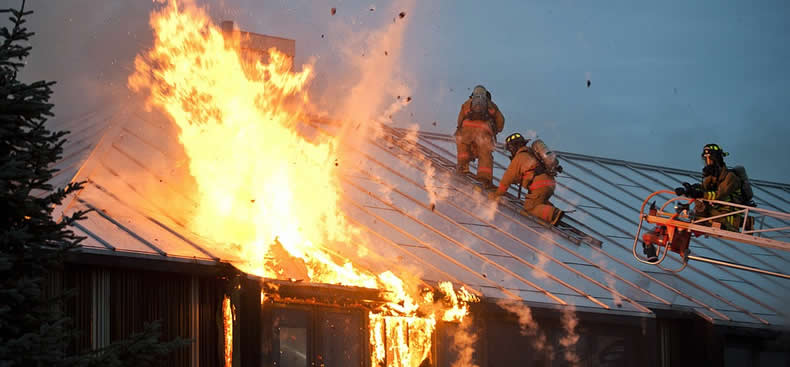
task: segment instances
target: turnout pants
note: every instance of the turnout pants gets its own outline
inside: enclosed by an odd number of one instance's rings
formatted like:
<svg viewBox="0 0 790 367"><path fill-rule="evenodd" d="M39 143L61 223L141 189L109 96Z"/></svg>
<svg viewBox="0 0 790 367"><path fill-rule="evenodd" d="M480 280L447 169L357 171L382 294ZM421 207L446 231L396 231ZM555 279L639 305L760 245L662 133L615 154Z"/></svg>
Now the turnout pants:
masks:
<svg viewBox="0 0 790 367"><path fill-rule="evenodd" d="M694 208L694 212L697 218L711 217L736 211L738 209L733 207L720 205L713 205L703 202L697 201ZM710 226L712 222L717 222L721 224L721 229L738 232L743 222L743 214L737 214L718 218L698 224ZM751 227L748 222L746 227ZM748 230L752 228L747 228Z"/></svg>
<svg viewBox="0 0 790 367"><path fill-rule="evenodd" d="M457 168L458 172L469 172L469 162L475 159L479 159L477 173L478 180L486 182L490 182L493 177L493 159L494 139L490 126L487 122L479 121L464 121L459 133L456 135L457 151Z"/></svg>
<svg viewBox="0 0 790 367"><path fill-rule="evenodd" d="M556 183L554 178L546 174L539 174L529 183L528 192L525 197L524 204L524 213L533 216L553 225L561 218L561 211L552 205L549 201L555 190Z"/></svg>

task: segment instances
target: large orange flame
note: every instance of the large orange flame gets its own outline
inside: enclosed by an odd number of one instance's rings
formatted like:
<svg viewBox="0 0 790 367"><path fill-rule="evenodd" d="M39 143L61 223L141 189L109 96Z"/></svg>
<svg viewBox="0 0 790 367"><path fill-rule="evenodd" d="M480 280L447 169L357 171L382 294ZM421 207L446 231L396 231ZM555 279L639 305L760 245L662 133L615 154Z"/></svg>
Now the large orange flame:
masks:
<svg viewBox="0 0 790 367"><path fill-rule="evenodd" d="M278 277L275 264L265 259L271 245L278 243L290 254L309 263L310 278L322 282L376 287L375 277L361 276L347 265L335 265L323 251L315 251L316 245L329 241L347 241L353 230L337 207L338 195L333 159L335 152L331 142L310 144L293 130L296 114L283 107L287 100L307 100L307 95L303 88L313 71L308 64L298 73L290 72L287 57L273 50L268 65L258 62L253 65L256 77L249 77L235 47L228 47L221 31L214 26L204 12L187 3L182 10L176 2L171 2L168 7L152 16L151 24L155 31L155 47L144 57L135 60L136 71L128 81L133 90L150 89L150 103L164 109L181 129L179 137L189 158L190 173L195 177L200 194L199 206L191 224L201 235L232 247L244 259L243 270L268 277Z"/></svg>
<svg viewBox="0 0 790 367"><path fill-rule="evenodd" d="M437 317L458 322L467 312L466 303L474 299L465 289L457 296L448 282L440 290L446 297L441 307L432 306L433 296L419 298L414 284L407 285L390 270L377 275L360 269L347 261L340 261L329 251L334 243L350 243L360 232L347 221L338 204L340 193L335 161L340 143L331 139L309 141L296 132L300 110L309 100L305 87L312 75L312 65L305 65L301 72L291 72L289 59L275 50L269 50L270 62L247 61L239 55L238 39L224 36L204 12L189 0L172 0L160 10L152 13L150 23L155 32L154 48L135 60L135 71L128 80L131 90L149 92L148 105L164 110L179 128L179 140L189 158L189 170L198 185L198 207L189 224L192 230L233 252L245 262L235 264L246 272L270 278L284 278L280 261L285 257L301 259L309 281L383 289L391 302L382 309L370 314L372 358L375 365L385 360L392 366L416 366L427 357ZM222 302L226 314L226 335L231 338L232 323L227 316L230 304L227 298ZM421 317L414 316L422 305L431 310Z"/></svg>

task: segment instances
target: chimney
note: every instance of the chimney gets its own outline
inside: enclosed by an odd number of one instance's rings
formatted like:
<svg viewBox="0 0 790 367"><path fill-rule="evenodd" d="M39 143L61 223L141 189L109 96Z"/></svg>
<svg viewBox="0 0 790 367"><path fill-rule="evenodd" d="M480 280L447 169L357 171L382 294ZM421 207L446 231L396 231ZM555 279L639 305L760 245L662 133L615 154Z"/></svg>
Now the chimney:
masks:
<svg viewBox="0 0 790 367"><path fill-rule="evenodd" d="M221 27L222 31L226 36L233 33L234 27L234 22L230 20L226 20L221 22Z"/></svg>

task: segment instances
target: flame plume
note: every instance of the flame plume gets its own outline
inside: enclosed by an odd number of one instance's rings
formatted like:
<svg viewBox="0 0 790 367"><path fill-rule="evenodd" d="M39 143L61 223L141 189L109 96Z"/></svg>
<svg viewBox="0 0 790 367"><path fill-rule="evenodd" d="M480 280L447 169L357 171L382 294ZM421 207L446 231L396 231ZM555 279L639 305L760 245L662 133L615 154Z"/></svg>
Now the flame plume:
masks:
<svg viewBox="0 0 790 367"><path fill-rule="evenodd" d="M269 62L252 61L239 55L239 39L225 36L191 0L171 0L151 15L150 24L154 31L154 47L135 59L135 72L127 79L130 89L148 94L147 106L162 109L179 128L179 141L189 159L189 171L197 183L197 207L189 223L191 230L232 252L244 262L234 263L243 271L265 277L281 279L287 275L280 261L285 258L300 259L309 281L381 289L391 302L370 314L370 340L374 365L385 362L392 366L418 366L428 355L437 318L458 321L468 312L467 303L476 300L463 288L457 295L450 283L443 283L441 290L445 299L439 307L434 305L432 296L418 297L416 284L407 284L391 271L375 274L360 269L332 252L333 244L352 243L360 231L349 223L339 206L340 188L335 163L341 143L331 138L308 141L296 131L301 107L309 104L307 86L313 74L312 65L304 65L301 72L290 71L290 59L273 49L269 51ZM226 348L230 347L233 326L230 300L225 298L222 305L225 316ZM232 350L225 349L226 362L230 363Z"/></svg>

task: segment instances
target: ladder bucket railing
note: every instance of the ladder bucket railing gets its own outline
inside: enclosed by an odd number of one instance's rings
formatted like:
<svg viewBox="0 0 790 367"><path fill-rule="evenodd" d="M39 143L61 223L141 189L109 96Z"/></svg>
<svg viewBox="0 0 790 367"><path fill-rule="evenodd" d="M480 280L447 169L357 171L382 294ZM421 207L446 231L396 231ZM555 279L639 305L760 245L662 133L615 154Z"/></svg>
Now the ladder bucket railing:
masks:
<svg viewBox="0 0 790 367"><path fill-rule="evenodd" d="M678 272L685 268L689 259L790 279L790 275L770 271L716 259L689 255L690 250L683 250L682 265L679 269L667 269L660 265L666 258L671 249L673 238L677 238L678 232L687 235L681 239L689 242L691 236L712 236L726 240L735 241L752 245L786 251L790 251L790 242L762 236L771 233L784 233L790 230L790 226L763 228L766 218L772 218L780 222L790 221L790 214L739 204L715 200L695 199L676 196L673 191L661 190L651 194L644 200L640 210L640 218L632 250L633 256L640 262L652 265L656 265L667 271ZM640 234L644 222L656 225L658 229L664 227L665 231L660 233L670 240L658 246L658 260L654 262L648 261L637 254L637 245L640 240ZM695 217L691 212L691 202L695 205L709 205L729 207L732 211L708 217ZM714 221L735 215L741 222L736 230L726 230ZM660 207L648 206L649 202L660 195L670 196ZM667 212L667 207L674 202L676 213ZM759 217L760 228L749 228L750 221L753 227L758 221L756 217ZM646 212L645 207L651 208Z"/></svg>

